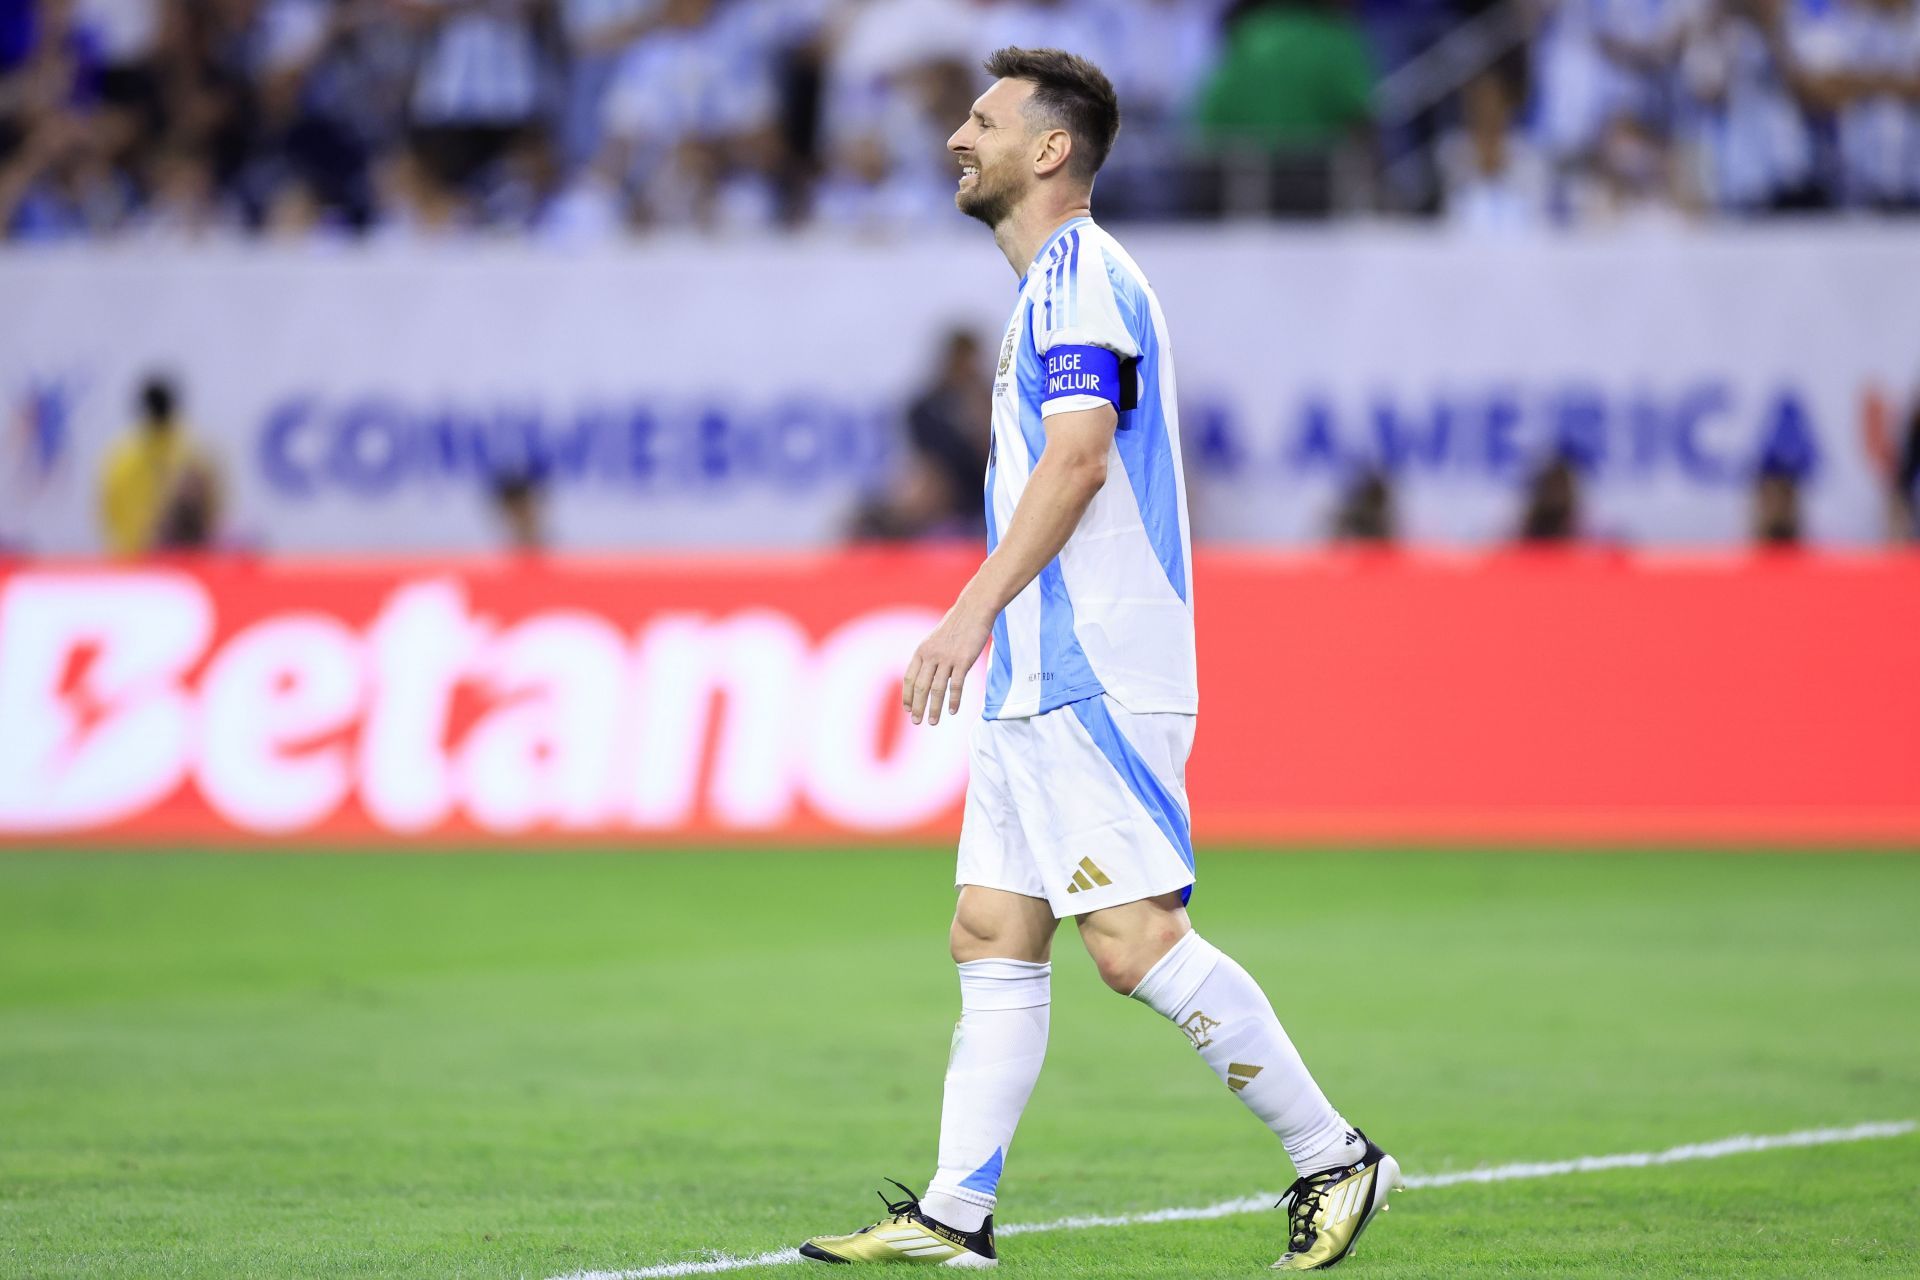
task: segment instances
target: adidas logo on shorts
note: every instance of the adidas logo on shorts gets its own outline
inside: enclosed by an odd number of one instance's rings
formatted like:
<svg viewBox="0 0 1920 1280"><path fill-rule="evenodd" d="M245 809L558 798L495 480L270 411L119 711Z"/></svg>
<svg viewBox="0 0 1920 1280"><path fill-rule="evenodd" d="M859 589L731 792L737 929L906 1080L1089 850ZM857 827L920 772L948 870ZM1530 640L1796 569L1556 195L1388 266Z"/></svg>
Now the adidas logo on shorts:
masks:
<svg viewBox="0 0 1920 1280"><path fill-rule="evenodd" d="M1104 887L1112 884L1111 879L1089 858L1082 858L1067 890L1069 894L1091 890L1097 886Z"/></svg>

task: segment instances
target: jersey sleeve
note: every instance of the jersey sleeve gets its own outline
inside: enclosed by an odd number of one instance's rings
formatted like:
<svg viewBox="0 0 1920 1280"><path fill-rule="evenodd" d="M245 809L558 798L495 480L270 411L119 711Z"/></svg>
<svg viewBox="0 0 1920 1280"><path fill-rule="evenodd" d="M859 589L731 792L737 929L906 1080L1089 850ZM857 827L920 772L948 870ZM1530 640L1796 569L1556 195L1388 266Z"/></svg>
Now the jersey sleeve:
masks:
<svg viewBox="0 0 1920 1280"><path fill-rule="evenodd" d="M1102 249L1075 230L1060 238L1049 252L1041 295L1034 308L1035 345L1043 370L1042 417L1085 410L1109 403L1117 409L1125 402L1123 380L1132 376L1131 362L1141 355L1141 343L1130 328Z"/></svg>

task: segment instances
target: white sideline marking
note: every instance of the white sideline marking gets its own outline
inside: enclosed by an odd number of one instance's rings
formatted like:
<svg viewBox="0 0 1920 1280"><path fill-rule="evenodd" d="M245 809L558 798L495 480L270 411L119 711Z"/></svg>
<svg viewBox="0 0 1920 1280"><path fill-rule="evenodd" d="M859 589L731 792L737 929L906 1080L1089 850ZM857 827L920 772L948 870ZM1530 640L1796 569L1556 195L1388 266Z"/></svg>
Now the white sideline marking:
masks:
<svg viewBox="0 0 1920 1280"><path fill-rule="evenodd" d="M1645 1168L1778 1149L1817 1146L1905 1136L1919 1128L1914 1120L1863 1123L1847 1127L1812 1129L1774 1135L1739 1135L1710 1142L1678 1146L1661 1151L1588 1156L1563 1161L1514 1163L1486 1168L1405 1177L1405 1186L1412 1189L1542 1178L1622 1168ZM1078 1215L1039 1223L1011 1224L997 1229L998 1236L1214 1219L1271 1209L1279 1193L1270 1193L1193 1207L1178 1207L1121 1215ZM742 1257L718 1253L706 1259L615 1271L579 1271L551 1280L656 1280L801 1262L797 1247Z"/></svg>

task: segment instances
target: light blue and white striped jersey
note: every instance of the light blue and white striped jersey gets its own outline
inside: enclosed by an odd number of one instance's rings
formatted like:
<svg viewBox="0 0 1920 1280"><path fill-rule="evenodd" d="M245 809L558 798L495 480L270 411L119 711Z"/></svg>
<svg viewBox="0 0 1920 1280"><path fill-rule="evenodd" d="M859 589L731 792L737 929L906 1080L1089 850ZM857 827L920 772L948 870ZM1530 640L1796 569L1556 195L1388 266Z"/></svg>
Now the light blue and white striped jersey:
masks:
<svg viewBox="0 0 1920 1280"><path fill-rule="evenodd" d="M1164 314L1143 273L1115 240L1087 217L1058 227L1031 265L1001 346L994 389L986 503L989 550L997 546L1046 443L1045 418L1111 403L1118 409L1118 426L1108 459L1108 477L1059 555L1003 611L994 625L985 707L989 720L1031 716L1104 693L1133 713L1196 713L1197 703L1189 526L1178 429L1175 379Z"/></svg>
<svg viewBox="0 0 1920 1280"><path fill-rule="evenodd" d="M532 118L540 104L541 72L531 17L521 0L490 0L474 8L455 8L445 0L435 1L448 10L426 46L415 82L412 103L414 122L423 126L514 125Z"/></svg>
<svg viewBox="0 0 1920 1280"><path fill-rule="evenodd" d="M1906 202L1920 197L1920 108L1892 86L1909 82L1920 70L1920 10L1910 4L1900 10L1859 3L1840 9L1835 24L1833 70L1862 79L1878 79L1886 88L1852 99L1838 112L1838 137L1843 196L1851 203Z"/></svg>

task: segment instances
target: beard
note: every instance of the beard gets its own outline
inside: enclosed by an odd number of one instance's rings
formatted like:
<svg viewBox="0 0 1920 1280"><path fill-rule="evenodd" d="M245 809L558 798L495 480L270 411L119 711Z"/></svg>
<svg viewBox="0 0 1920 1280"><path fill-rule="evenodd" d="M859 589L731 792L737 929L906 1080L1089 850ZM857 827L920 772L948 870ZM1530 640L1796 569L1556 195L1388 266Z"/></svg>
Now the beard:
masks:
<svg viewBox="0 0 1920 1280"><path fill-rule="evenodd" d="M978 173L974 187L958 189L954 200L958 210L996 229L1011 213L1018 194L1007 181L991 182L983 168Z"/></svg>

